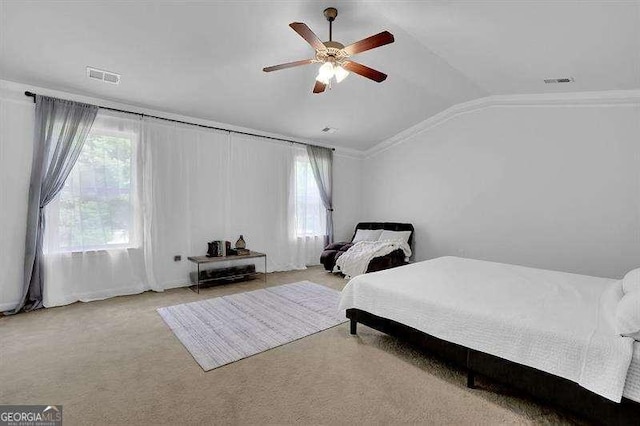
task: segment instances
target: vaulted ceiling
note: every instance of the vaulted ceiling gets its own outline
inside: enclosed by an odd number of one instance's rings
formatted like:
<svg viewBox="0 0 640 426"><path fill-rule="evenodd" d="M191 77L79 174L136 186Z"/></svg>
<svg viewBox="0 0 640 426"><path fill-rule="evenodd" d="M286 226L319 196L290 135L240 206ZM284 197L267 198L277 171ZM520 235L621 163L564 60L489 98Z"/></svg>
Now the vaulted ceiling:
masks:
<svg viewBox="0 0 640 426"><path fill-rule="evenodd" d="M555 1L354 1L350 2L302 1L274 2L240 1L160 1L122 2L95 0L89 2L0 0L0 78L60 90L361 150L365 149L455 104L488 95L631 89L640 89L640 1L559 0ZM314 51L287 25L293 21L305 22L324 40L328 39L328 25L321 12L329 6L337 7L340 13L334 25L334 39L347 44L386 29L394 34L396 43L358 55L355 60L389 74L389 78L380 84L352 75L323 96L310 93L317 70L317 64L265 74L262 67L311 57ZM87 79L85 66L92 66L123 74L119 87ZM574 77L576 82L566 85L544 85L543 78ZM326 125L340 130L332 135L320 132Z"/></svg>

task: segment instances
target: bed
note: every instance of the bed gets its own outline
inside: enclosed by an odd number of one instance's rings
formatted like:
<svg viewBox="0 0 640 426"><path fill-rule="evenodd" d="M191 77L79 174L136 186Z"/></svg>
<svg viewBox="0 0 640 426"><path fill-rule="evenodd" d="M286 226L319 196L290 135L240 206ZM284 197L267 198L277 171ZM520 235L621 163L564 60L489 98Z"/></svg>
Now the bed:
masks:
<svg viewBox="0 0 640 426"><path fill-rule="evenodd" d="M454 257L443 257L356 277L349 282L342 293L340 306L351 320L351 333L356 334L357 323L361 323L389 334L397 336L465 367L468 372L468 387L474 387L474 374L482 374L526 391L539 398L559 405L600 423L623 424L640 416L640 349L631 337L622 337L615 332L613 313L622 293L620 281Z"/></svg>
<svg viewBox="0 0 640 426"><path fill-rule="evenodd" d="M410 235L408 241L409 246L413 251L413 235L414 229L413 225L407 223L385 222L360 222L355 227L353 236L350 241L336 242L328 245L322 253L320 259L321 263L327 271L333 271L337 260L340 257L353 246L353 241L358 230L376 230L399 231L409 231ZM371 260L366 271L368 273L388 269L407 264L404 253L400 250L396 250L384 256L377 257Z"/></svg>

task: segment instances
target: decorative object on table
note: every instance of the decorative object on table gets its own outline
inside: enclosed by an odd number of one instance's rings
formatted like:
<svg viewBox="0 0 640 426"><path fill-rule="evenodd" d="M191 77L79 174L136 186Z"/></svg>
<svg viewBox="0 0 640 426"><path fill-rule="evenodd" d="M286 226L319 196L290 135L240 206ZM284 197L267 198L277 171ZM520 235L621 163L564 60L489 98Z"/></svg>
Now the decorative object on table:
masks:
<svg viewBox="0 0 640 426"><path fill-rule="evenodd" d="M239 239L236 241L235 246L236 249L246 249L246 243L243 237L243 235L240 235Z"/></svg>
<svg viewBox="0 0 640 426"><path fill-rule="evenodd" d="M218 251L218 243L217 241L207 242L208 246L208 250L206 256L209 257L215 257L219 256Z"/></svg>
<svg viewBox="0 0 640 426"><path fill-rule="evenodd" d="M338 291L307 281L295 283L157 309L158 313L184 346L192 355L205 372L221 366L310 335L345 322L344 312L336 309L340 296ZM305 318L305 321L291 321L291 318ZM262 302L269 300L268 305Z"/></svg>
<svg viewBox="0 0 640 426"><path fill-rule="evenodd" d="M215 245L216 249L216 253L214 257L222 257L226 256L226 248L227 246L225 241L223 240L217 240L213 242Z"/></svg>
<svg viewBox="0 0 640 426"><path fill-rule="evenodd" d="M236 255L235 250L231 250L231 242L221 240L218 240L207 243L208 245L207 257L223 257L229 255Z"/></svg>
<svg viewBox="0 0 640 426"><path fill-rule="evenodd" d="M245 256L250 254L252 252L248 249L237 248L236 251L238 256Z"/></svg>

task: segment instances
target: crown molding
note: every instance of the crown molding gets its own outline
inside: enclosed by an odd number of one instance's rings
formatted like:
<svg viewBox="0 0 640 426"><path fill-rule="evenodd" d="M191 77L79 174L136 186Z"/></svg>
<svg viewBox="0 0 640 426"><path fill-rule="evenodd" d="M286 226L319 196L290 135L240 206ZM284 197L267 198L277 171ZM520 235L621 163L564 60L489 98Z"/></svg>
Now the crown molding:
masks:
<svg viewBox="0 0 640 426"><path fill-rule="evenodd" d="M334 146L315 140L306 140L285 135L266 132L255 129L237 126L205 119L196 118L100 98L88 96L0 79L0 97L15 102L32 104L32 100L24 97L24 91L32 91L45 95L63 98L141 113L217 127L222 127L231 130L244 131L264 136L289 139L303 143L309 143L335 149L336 156L354 159L362 159L374 156L418 134L440 125L457 116L493 107L599 106L640 105L640 90L630 90L542 94L496 95L475 99L467 102L456 104L437 114L432 116L413 126L406 129L366 150L360 150L338 146Z"/></svg>
<svg viewBox="0 0 640 426"><path fill-rule="evenodd" d="M633 106L640 105L640 90L620 90L618 91L582 92L541 94L495 95L477 99L454 105L439 113L430 117L425 120L386 139L364 152L364 158L370 158L400 144L414 136L443 124L452 119L461 115L495 107L574 107L578 106L587 107Z"/></svg>
<svg viewBox="0 0 640 426"><path fill-rule="evenodd" d="M344 157L345 158L356 159L360 160L365 158L365 151L348 148L339 146L335 146L334 156Z"/></svg>

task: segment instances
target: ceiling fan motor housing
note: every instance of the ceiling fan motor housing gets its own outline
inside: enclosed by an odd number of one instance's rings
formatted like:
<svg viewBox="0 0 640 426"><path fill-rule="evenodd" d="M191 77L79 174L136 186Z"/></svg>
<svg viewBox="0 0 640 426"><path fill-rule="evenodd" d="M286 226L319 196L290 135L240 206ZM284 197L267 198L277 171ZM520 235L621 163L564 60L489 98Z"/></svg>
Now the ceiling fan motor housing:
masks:
<svg viewBox="0 0 640 426"><path fill-rule="evenodd" d="M344 45L338 42L334 41L326 41L322 43L327 47L328 50L333 49L340 50L344 48Z"/></svg>
<svg viewBox="0 0 640 426"><path fill-rule="evenodd" d="M320 50L316 51L316 55L315 60L318 62L331 62L335 64L342 65L343 61L350 56L343 50L344 46L340 43L332 41L324 42L327 50Z"/></svg>
<svg viewBox="0 0 640 426"><path fill-rule="evenodd" d="M324 9L323 13L326 19L330 22L332 22L337 17L338 13L337 9L332 7L331 7Z"/></svg>

